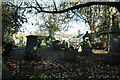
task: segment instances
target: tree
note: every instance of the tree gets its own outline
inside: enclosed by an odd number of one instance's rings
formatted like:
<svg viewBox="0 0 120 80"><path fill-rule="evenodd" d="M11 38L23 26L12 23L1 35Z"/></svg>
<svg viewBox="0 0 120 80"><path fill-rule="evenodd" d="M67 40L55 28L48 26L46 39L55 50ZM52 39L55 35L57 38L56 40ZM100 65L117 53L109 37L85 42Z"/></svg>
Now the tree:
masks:
<svg viewBox="0 0 120 80"><path fill-rule="evenodd" d="M102 22L100 21L104 19L100 17L104 16L103 15L104 10L103 12L103 10L105 7L101 5L92 5L94 6L84 7L77 10L75 10L72 12L78 16L78 18L82 19L85 23L88 23L91 31L92 36L91 34L91 42L92 40L91 44L94 44L94 38L97 36L95 36L98 32L99 34L98 29L101 29L98 27L98 23L99 24Z"/></svg>
<svg viewBox="0 0 120 80"><path fill-rule="evenodd" d="M73 2L63 4L64 2L61 4L60 3L60 7L58 6L59 4L55 4L57 3L53 0L53 4L51 5L46 4L48 5L45 4L47 3L43 4L40 2L36 0L35 1L35 5L32 5L24 7L17 7L20 8L34 8L37 12L38 13L44 12L45 13L64 13L69 11L70 13L71 11L75 13L77 13L73 11L77 10L78 10L80 9L82 13L82 15L83 13L85 17L83 17L85 21L87 19L88 24L89 22L90 28L94 34L98 31L97 28L99 28L95 25L98 23L98 19L101 18L97 15L100 15L100 10L101 12L100 5L106 5L110 6L115 7L120 11L120 8L115 4L119 4L119 2L88 2L84 3L80 2L76 2L72 3ZM93 15L89 15L87 14L91 14L94 13ZM103 22L106 23L108 22Z"/></svg>
<svg viewBox="0 0 120 80"><path fill-rule="evenodd" d="M89 24L92 36L92 38L91 36L92 40L91 44L94 44L95 41L94 40L96 37L99 38L99 39L103 44L104 47L108 47L108 41L109 37L107 33L110 28L111 28L112 24L112 18L111 16L113 15L114 11L118 11L113 7L112 7L104 5L92 5L94 6L84 7L76 10L72 10L73 13L77 15L75 16L78 16L78 18L83 20L84 22Z"/></svg>
<svg viewBox="0 0 120 80"><path fill-rule="evenodd" d="M84 7L88 7L94 5L106 5L110 6L115 7L120 11L120 7L117 6L120 2L88 2L84 4L81 4L75 5L71 7L64 9L58 11L56 7L55 11L53 10L54 11L49 10L48 12L48 10L44 10L42 6L40 6L40 4L36 1L38 7L34 7L40 14L40 12L51 13L62 13L72 10L78 9Z"/></svg>
<svg viewBox="0 0 120 80"><path fill-rule="evenodd" d="M8 2L2 2L2 31L3 35L2 33L3 37L4 40L5 35L10 34L12 35L13 34L19 31L20 28L24 22L27 22L27 20L24 14L22 12L22 15L18 7L20 7L21 6L21 2L20 4L16 4L19 6L17 7L12 6L12 4Z"/></svg>
<svg viewBox="0 0 120 80"><path fill-rule="evenodd" d="M48 31L48 33L50 37L54 37L55 32L63 30L67 30L67 29L69 26L70 19L68 19L69 15L66 14L68 13L64 14L60 14L62 15L58 14L41 14L40 18L41 22L43 19L43 22L40 26L40 28L44 30L44 31Z"/></svg>

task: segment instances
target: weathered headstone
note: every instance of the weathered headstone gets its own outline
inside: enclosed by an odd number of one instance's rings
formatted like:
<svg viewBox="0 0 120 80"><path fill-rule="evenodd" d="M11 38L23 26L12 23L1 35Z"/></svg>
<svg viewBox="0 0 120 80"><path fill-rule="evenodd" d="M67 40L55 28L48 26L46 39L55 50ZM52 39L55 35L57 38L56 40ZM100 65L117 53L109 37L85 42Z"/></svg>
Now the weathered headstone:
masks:
<svg viewBox="0 0 120 80"><path fill-rule="evenodd" d="M53 42L53 49L56 51L60 51L61 49L61 41L57 40Z"/></svg>
<svg viewBox="0 0 120 80"><path fill-rule="evenodd" d="M25 58L26 60L30 60L34 59L37 54L36 55L37 49L37 37L39 36L30 35L25 37L27 37L26 53Z"/></svg>
<svg viewBox="0 0 120 80"><path fill-rule="evenodd" d="M75 37L74 40L73 45L74 49L78 49L79 41L80 38L79 37Z"/></svg>
<svg viewBox="0 0 120 80"><path fill-rule="evenodd" d="M65 45L66 48L68 48L68 42L66 42Z"/></svg>
<svg viewBox="0 0 120 80"><path fill-rule="evenodd" d="M120 64L120 25L119 24L120 24L120 19L119 18L120 18L120 12L118 17L115 17L116 19L118 19L118 22L115 21L113 24L113 26L112 27L111 30L109 30L109 33L110 33L110 42L109 42L110 48L109 48L109 54L108 54L108 58L107 58L108 63L110 63L110 64ZM118 18L119 17L119 18ZM113 20L114 21L114 20ZM115 22L116 22L116 23Z"/></svg>
<svg viewBox="0 0 120 80"><path fill-rule="evenodd" d="M6 43L5 46L4 50L2 54L4 56L9 56L12 51L12 47L14 46L10 43Z"/></svg>
<svg viewBox="0 0 120 80"><path fill-rule="evenodd" d="M19 43L21 47L22 45L23 47L23 37L21 35Z"/></svg>
<svg viewBox="0 0 120 80"><path fill-rule="evenodd" d="M65 48L66 46L65 41L64 39L61 45L62 48Z"/></svg>
<svg viewBox="0 0 120 80"><path fill-rule="evenodd" d="M40 47L40 43L41 43L39 38L37 41L37 47Z"/></svg>
<svg viewBox="0 0 120 80"><path fill-rule="evenodd" d="M4 50L2 54L4 56L9 56L12 51L13 46L12 42L13 42L12 38L8 33L6 40L6 42L2 45L6 46L4 48Z"/></svg>
<svg viewBox="0 0 120 80"><path fill-rule="evenodd" d="M83 37L83 41L82 50L81 54L86 55L92 54L92 50L90 42L90 35L87 30L86 33Z"/></svg>

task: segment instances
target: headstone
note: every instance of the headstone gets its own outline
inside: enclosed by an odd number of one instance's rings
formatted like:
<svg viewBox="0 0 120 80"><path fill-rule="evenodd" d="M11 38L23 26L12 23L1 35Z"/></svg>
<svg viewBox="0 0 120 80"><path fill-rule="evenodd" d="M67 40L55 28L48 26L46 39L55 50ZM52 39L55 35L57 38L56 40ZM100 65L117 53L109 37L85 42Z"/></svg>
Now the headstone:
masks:
<svg viewBox="0 0 120 80"><path fill-rule="evenodd" d="M65 41L64 39L61 45L62 48L65 48L66 44L65 45Z"/></svg>
<svg viewBox="0 0 120 80"><path fill-rule="evenodd" d="M37 50L37 37L39 36L30 35L25 37L27 37L26 53L25 59L30 60L34 58L36 58L34 57L38 54L36 54Z"/></svg>
<svg viewBox="0 0 120 80"><path fill-rule="evenodd" d="M37 47L40 47L40 43L41 43L39 38L37 41Z"/></svg>
<svg viewBox="0 0 120 80"><path fill-rule="evenodd" d="M12 50L13 45L10 43L6 43L4 49L3 53L1 54L4 56L9 56Z"/></svg>
<svg viewBox="0 0 120 80"><path fill-rule="evenodd" d="M82 52L82 50L81 46L79 46L78 51L78 52Z"/></svg>
<svg viewBox="0 0 120 80"><path fill-rule="evenodd" d="M66 42L65 45L66 48L68 48L68 42Z"/></svg>
<svg viewBox="0 0 120 80"><path fill-rule="evenodd" d="M61 41L57 40L53 42L53 49L56 51L60 51L61 49Z"/></svg>
<svg viewBox="0 0 120 80"><path fill-rule="evenodd" d="M76 37L75 39L74 37L74 42L73 43L74 49L78 49L79 40L80 39Z"/></svg>
<svg viewBox="0 0 120 80"><path fill-rule="evenodd" d="M13 46L13 42L12 37L8 34L6 38L6 41L4 45L4 50L2 54L4 56L9 56L12 51Z"/></svg>
<svg viewBox="0 0 120 80"><path fill-rule="evenodd" d="M23 47L23 37L21 35L19 43L21 47L22 45Z"/></svg>
<svg viewBox="0 0 120 80"><path fill-rule="evenodd" d="M110 45L108 57L107 59L108 63L113 64L120 64L120 24L119 26L120 22L120 12L119 14L119 19L118 17L114 17L117 19L118 19L118 20L117 24L114 24L115 22L113 24L112 28L111 29L110 31L109 29L110 39L109 45ZM114 20L113 19L113 21L114 21Z"/></svg>
<svg viewBox="0 0 120 80"><path fill-rule="evenodd" d="M80 47L82 47L82 51L81 54L86 55L92 54L92 50L90 42L90 35L87 30L86 33L83 37L83 45Z"/></svg>

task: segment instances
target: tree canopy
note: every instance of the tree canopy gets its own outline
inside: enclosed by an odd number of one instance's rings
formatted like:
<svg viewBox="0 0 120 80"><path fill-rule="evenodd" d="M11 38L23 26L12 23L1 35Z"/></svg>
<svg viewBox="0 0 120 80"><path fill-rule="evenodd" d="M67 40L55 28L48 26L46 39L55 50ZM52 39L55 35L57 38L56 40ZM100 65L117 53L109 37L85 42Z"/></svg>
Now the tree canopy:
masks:
<svg viewBox="0 0 120 80"><path fill-rule="evenodd" d="M44 28L46 25L46 28L49 32L50 36L52 33L53 35L55 31L60 30L62 29L61 25L57 25L60 24L64 24L62 23L66 21L63 19L65 21L60 21L62 20L58 18L60 17L62 18L63 16L57 16L57 13L64 13L64 16L65 18L69 19L71 18L75 20L79 20L82 19L83 21L88 23L92 32L97 33L99 32L100 34L104 31L107 31L109 28L109 24L111 24L111 19L110 21L112 15L110 11L112 9L108 6L115 7L120 11L120 8L116 5L120 3L118 2L84 2L76 1L70 2L58 1L60 2L59 5L56 1L52 0L51 4L50 2L49 4L44 1L35 0L31 2L24 2L26 1L20 2L18 2L17 6L15 3L11 2L10 1L9 5L11 12L12 12L16 13L13 15L13 13L10 13L12 20L11 21L8 17L10 17L10 16L7 17L9 19L7 19L3 18L5 19L2 21L5 22L11 22L12 26L11 28L12 28L16 29L16 31L20 28L15 26L21 26L21 23L19 22L26 22L22 20L26 19L22 16L24 15L23 13L21 17L18 11L20 10L27 13L32 13L40 15L42 15L41 17L44 21L42 25L39 25L41 28L44 24ZM7 26L6 31L8 27L9 30L10 28L10 27ZM3 14L4 17L7 14ZM44 15L47 13L49 13L50 14ZM51 15L50 13L54 13L54 14ZM3 13L8 13L4 11ZM6 11L9 11L9 7L8 10ZM2 23L5 25L7 25L6 24ZM73 17L76 16L78 17ZM103 26L105 27L100 27ZM102 6L103 5L105 6ZM3 7L4 9L4 6ZM42 13L44 14L41 14Z"/></svg>
<svg viewBox="0 0 120 80"><path fill-rule="evenodd" d="M67 29L69 26L70 19L69 21L68 16L65 16L68 14L60 14L62 15L58 14L57 15L53 14L41 14L40 18L41 16L41 22L43 19L43 23L40 25L40 29L42 26L42 30L43 29L46 31L48 31L50 37L53 37L56 31L67 30Z"/></svg>
<svg viewBox="0 0 120 80"><path fill-rule="evenodd" d="M2 2L2 24L3 36L3 38L5 34L12 34L18 32L18 31L22 25L23 23L27 22L27 20L24 14L21 14L19 8L17 8L22 5L21 4L17 4L17 5L18 7L11 6L12 5L8 2Z"/></svg>

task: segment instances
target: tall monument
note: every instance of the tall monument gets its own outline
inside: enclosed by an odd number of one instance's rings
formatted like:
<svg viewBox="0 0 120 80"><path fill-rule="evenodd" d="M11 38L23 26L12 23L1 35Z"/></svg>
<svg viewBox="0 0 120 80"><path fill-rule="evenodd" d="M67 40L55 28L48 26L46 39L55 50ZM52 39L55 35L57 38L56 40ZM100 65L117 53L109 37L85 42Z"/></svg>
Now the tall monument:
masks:
<svg viewBox="0 0 120 80"><path fill-rule="evenodd" d="M111 29L109 31L110 39L109 46L110 44L109 51L109 52L107 60L109 64L120 64L120 13L116 14L118 15L113 16L113 25Z"/></svg>

